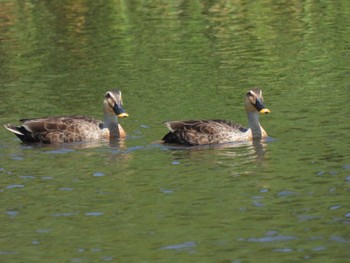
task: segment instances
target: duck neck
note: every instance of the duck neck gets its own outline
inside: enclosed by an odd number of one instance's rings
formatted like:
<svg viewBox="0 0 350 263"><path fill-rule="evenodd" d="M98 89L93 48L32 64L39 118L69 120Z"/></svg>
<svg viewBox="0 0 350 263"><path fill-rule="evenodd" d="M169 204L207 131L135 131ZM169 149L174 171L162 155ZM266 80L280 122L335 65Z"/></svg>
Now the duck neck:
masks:
<svg viewBox="0 0 350 263"><path fill-rule="evenodd" d="M259 112L247 112L248 116L248 124L250 129L252 133L252 138L254 139L258 139L263 137L262 135L263 131L261 126L259 122Z"/></svg>
<svg viewBox="0 0 350 263"><path fill-rule="evenodd" d="M111 138L115 137L119 137L118 119L119 118L115 115L113 115L106 113L104 115L104 121L103 128L107 128L109 131L109 137Z"/></svg>

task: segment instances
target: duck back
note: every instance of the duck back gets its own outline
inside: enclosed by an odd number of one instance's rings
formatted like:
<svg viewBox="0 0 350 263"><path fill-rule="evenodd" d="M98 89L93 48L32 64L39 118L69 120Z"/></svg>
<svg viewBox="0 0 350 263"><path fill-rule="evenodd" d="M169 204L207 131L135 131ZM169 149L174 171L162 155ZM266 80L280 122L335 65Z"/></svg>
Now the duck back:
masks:
<svg viewBox="0 0 350 263"><path fill-rule="evenodd" d="M85 140L87 141L96 139L101 136L102 122L93 118L84 116L70 116L68 117L53 117L45 118L23 119L19 121L23 122L21 126L13 126L9 125L6 127L10 130L20 139L24 142L36 142L51 143L76 142Z"/></svg>
<svg viewBox="0 0 350 263"><path fill-rule="evenodd" d="M229 121L223 120L190 120L188 121L173 121L165 123L170 131L170 132L165 135L162 140L166 143L177 144L182 144L191 146L196 145L212 144L221 143L232 142L234 137L237 137L247 131L247 129L238 124L233 123Z"/></svg>

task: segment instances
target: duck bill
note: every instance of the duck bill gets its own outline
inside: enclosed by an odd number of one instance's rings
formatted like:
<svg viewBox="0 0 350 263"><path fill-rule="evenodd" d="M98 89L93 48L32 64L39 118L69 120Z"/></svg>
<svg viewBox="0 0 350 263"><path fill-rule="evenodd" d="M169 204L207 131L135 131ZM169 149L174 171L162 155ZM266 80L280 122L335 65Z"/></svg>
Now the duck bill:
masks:
<svg viewBox="0 0 350 263"><path fill-rule="evenodd" d="M120 118L128 117L129 115L128 114L124 112L125 113L122 113L118 115L116 115Z"/></svg>
<svg viewBox="0 0 350 263"><path fill-rule="evenodd" d="M122 107L121 105L117 104L113 107L113 110L118 117L120 118L127 117L129 116Z"/></svg>
<svg viewBox="0 0 350 263"><path fill-rule="evenodd" d="M259 113L266 114L270 113L270 110L266 108L265 108L259 111L261 112Z"/></svg>
<svg viewBox="0 0 350 263"><path fill-rule="evenodd" d="M262 103L258 100L257 100L255 105L253 106L257 109L256 110L263 114L267 114L270 113L270 110L263 105L263 103Z"/></svg>

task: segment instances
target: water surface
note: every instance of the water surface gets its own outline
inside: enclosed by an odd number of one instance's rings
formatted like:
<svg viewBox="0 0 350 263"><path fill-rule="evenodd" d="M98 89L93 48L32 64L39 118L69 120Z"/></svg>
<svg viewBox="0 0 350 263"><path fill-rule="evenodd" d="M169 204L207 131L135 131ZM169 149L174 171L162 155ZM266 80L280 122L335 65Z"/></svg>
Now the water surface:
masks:
<svg viewBox="0 0 350 263"><path fill-rule="evenodd" d="M85 1L48 1L0 1L0 75L0 122L16 124L19 118L80 114L101 118L103 94L106 90L117 87L123 91L124 106L131 117L120 121L128 134L126 140L112 143L104 142L71 144L54 146L26 145L4 129L0 133L0 215L1 221L0 260L5 262L253 262L268 258L270 262L293 261L321 261L344 262L349 259L350 219L349 192L350 188L349 125L349 30L350 4L346 1L329 2L219 1ZM265 102L272 114L261 116L261 123L272 139L262 143L234 144L226 147L174 148L155 143L167 132L162 123L167 120L213 118L227 119L246 125L243 100L246 89L259 85L264 91Z"/></svg>

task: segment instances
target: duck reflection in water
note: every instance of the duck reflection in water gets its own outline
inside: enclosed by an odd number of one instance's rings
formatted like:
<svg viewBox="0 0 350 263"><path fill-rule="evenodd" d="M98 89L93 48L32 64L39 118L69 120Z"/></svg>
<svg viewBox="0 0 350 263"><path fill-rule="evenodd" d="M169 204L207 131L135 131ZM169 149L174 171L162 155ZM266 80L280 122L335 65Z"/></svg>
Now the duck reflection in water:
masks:
<svg viewBox="0 0 350 263"><path fill-rule="evenodd" d="M257 140L241 142L237 142L218 144L190 146L161 144L164 149L171 151L174 157L174 162L189 158L193 160L199 159L197 160L202 163L204 158L205 160L208 156L208 150L211 151L210 158L209 162L221 162L223 158L243 158L244 162L257 161L264 161L266 158L266 153L267 143L273 141L273 139L269 137L269 138L261 140Z"/></svg>

